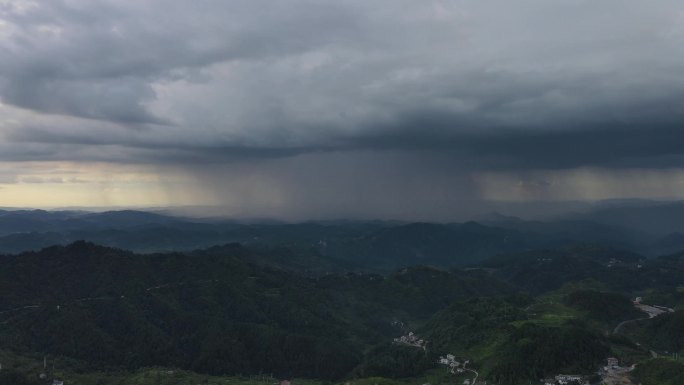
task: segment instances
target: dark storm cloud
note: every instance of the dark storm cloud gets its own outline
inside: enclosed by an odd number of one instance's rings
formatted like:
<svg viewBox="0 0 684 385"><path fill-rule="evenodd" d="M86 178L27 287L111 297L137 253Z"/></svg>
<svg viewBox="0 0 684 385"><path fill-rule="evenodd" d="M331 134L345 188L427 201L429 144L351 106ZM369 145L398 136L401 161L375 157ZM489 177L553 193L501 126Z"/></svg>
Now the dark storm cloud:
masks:
<svg viewBox="0 0 684 385"><path fill-rule="evenodd" d="M279 2L253 1L61 1L7 1L0 3L0 92L5 120L0 120L1 160L61 160L145 163L217 163L263 158L285 158L305 154L363 151L401 151L423 159L430 152L466 171L591 166L618 167L683 167L680 127L684 117L684 50L684 8L677 2L604 1L551 2L528 0L518 2L436 1L325 2L296 0Z"/></svg>
<svg viewBox="0 0 684 385"><path fill-rule="evenodd" d="M43 3L11 1L0 8L0 16L7 31L0 46L0 91L3 102L38 111L129 123L163 123L164 119L149 113L143 104L157 97L150 86L151 82L181 78L191 80L196 70L218 62L235 59L261 59L306 50L310 46L323 44L330 39L344 39L345 12L333 6L302 4L295 8L260 1L236 3L203 1L191 7L184 2L148 2L141 4L118 2L57 0ZM311 34L313 28L320 32ZM307 9L297 10L305 5Z"/></svg>

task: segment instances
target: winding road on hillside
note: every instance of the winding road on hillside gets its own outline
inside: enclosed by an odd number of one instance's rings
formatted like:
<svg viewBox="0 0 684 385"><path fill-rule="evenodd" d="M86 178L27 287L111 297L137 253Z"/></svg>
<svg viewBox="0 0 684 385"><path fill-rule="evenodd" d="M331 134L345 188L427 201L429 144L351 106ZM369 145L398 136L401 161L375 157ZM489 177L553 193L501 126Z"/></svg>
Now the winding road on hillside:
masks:
<svg viewBox="0 0 684 385"><path fill-rule="evenodd" d="M674 310L670 308L659 306L653 306L642 304L638 302L634 306L641 311L647 313L649 317L643 317L635 319L623 321L616 326L613 331L613 334L618 334L623 327L628 324L643 320L651 319L659 316L663 314L667 314L669 312L674 312Z"/></svg>
<svg viewBox="0 0 684 385"><path fill-rule="evenodd" d="M615 327L612 333L612 334L616 334L620 333L620 330L626 325L630 323L633 323L638 321L650 319L649 317L642 317L644 318L639 318L635 319L627 320L620 323Z"/></svg>
<svg viewBox="0 0 684 385"><path fill-rule="evenodd" d="M663 314L666 314L670 312L674 312L674 309L669 308L660 306L654 306L646 305L639 303L635 303L635 307L640 310L648 314L648 317L643 317L635 319L623 321L618 324L614 329L612 334L618 334L625 325L636 322L655 318ZM658 358L658 353L653 350L649 350L649 352L653 358Z"/></svg>
<svg viewBox="0 0 684 385"><path fill-rule="evenodd" d="M477 380L478 376L479 378L479 373L477 371L470 369L466 369L464 370L469 371L475 374L475 376L473 380L472 379L471 384L476 384Z"/></svg>

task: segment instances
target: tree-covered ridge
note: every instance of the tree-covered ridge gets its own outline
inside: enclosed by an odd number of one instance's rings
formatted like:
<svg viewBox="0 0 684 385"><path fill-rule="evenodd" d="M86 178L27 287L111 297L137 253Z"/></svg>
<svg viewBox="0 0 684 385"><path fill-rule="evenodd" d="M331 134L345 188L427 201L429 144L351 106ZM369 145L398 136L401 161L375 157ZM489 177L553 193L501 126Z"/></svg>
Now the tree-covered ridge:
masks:
<svg viewBox="0 0 684 385"><path fill-rule="evenodd" d="M644 318L645 314L634 307L630 298L620 293L608 292L603 292L592 290L578 290L568 294L563 300L566 304L579 310L585 311L590 318L603 322L613 323L626 320L640 318Z"/></svg>
<svg viewBox="0 0 684 385"><path fill-rule="evenodd" d="M640 384L647 385L679 385L684 383L684 364L680 361L675 361L664 358L654 359L638 365L633 374Z"/></svg>
<svg viewBox="0 0 684 385"><path fill-rule="evenodd" d="M533 250L519 253L501 254L483 261L479 266L489 269L499 278L510 283L527 292L536 295L559 289L566 283L590 279L603 283L608 289L618 292L634 292L652 288L674 288L681 285L684 274L684 264L680 255L675 255L646 259L630 252L595 245L559 249Z"/></svg>
<svg viewBox="0 0 684 385"><path fill-rule="evenodd" d="M684 352L684 309L673 313L664 314L653 319L645 320L636 323L627 329L627 333L635 339L642 341L647 341L648 346L662 352Z"/></svg>
<svg viewBox="0 0 684 385"><path fill-rule="evenodd" d="M10 310L2 319L8 323L0 334L3 346L68 356L99 365L119 365L130 369L152 365L175 366L212 374L229 374L270 372L282 375L316 378L338 378L350 372L361 363L368 347L387 341L403 330L394 321L401 320L407 325L425 319L457 298L508 293L511 288L479 272L444 271L431 268L410 268L389 276L353 273L308 277L251 263L254 252L238 245L206 252L141 255L79 242L68 246L4 257L0 279L7 295L2 298L3 310Z"/></svg>
<svg viewBox="0 0 684 385"><path fill-rule="evenodd" d="M282 378L297 377L337 381L370 377L405 381L410 378L453 375L437 368L439 357L450 353L471 361L471 367L487 380L518 384L564 372L593 373L609 355L629 364L638 362L650 355L648 349L667 350L671 345L650 346L662 340L652 337L667 330L665 343L679 343L677 313L650 320L628 323L624 333L606 336L619 321L646 316L634 309L629 298L641 294L677 300L681 288L669 284L678 278L680 258L672 256L645 261L639 256L596 246L506 254L490 260L482 267L448 270L425 266L406 267L385 275L355 271L328 273L279 268L291 258L316 264L318 260L299 255L296 251L231 244L187 253L162 253L143 255L82 242L0 257L4 269L0 270L0 323L0 346L16 352L62 357L81 372L115 369L129 373L151 365L178 368L214 376L268 373ZM412 330L428 341L424 349L391 342ZM663 278L658 286L648 286L655 277ZM636 283L624 284L628 278L641 279Z"/></svg>
<svg viewBox="0 0 684 385"><path fill-rule="evenodd" d="M495 363L491 371L491 378L495 381L502 383L521 383L528 379L537 378L543 378L560 373L592 374L610 353L610 349L606 341L599 335L588 330L584 326L570 323L559 327L540 326L533 323L526 323L513 330L495 355Z"/></svg>
<svg viewBox="0 0 684 385"><path fill-rule="evenodd" d="M527 319L526 312L521 309L530 301L526 298L515 296L498 298L484 297L471 298L457 301L445 309L437 313L424 327L427 338L431 341L435 350L465 353L475 346L488 343L491 337L499 335L500 328L506 333L511 330L510 322Z"/></svg>

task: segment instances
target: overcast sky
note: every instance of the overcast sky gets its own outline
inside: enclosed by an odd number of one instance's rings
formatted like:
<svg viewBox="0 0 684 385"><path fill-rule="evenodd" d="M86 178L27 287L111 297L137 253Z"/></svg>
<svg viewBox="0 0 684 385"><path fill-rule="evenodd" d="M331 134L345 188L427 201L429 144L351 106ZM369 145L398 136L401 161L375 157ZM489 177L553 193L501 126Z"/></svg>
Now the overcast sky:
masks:
<svg viewBox="0 0 684 385"><path fill-rule="evenodd" d="M605 0L429 1L171 0L54 0L46 1L0 0L0 206L130 206L219 205L226 215L288 219L351 218L447 219L471 215L503 202L594 200L618 198L684 198L684 5L681 1Z"/></svg>

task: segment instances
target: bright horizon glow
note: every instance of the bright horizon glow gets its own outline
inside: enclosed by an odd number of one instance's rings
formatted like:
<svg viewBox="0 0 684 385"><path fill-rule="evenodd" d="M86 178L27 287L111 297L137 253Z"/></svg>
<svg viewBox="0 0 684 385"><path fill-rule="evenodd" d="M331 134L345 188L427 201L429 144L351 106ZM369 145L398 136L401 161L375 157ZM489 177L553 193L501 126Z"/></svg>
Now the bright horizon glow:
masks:
<svg viewBox="0 0 684 385"><path fill-rule="evenodd" d="M498 203L585 201L632 198L684 199L684 109L681 102L684 89L684 3L673 0L646 3L638 0L604 1L402 1L394 0L327 2L284 0L264 5L255 0L212 1L200 4L177 0L28 1L0 0L0 206L31 207L124 207L213 206L224 215L294 219L319 218L376 218L441 220L472 215Z"/></svg>
<svg viewBox="0 0 684 385"><path fill-rule="evenodd" d="M159 175L160 169L147 166L98 163L52 162L16 162L0 164L0 206L11 207L55 208L62 207L147 207L184 205L185 202L195 202L201 200L211 203L216 203L215 199L188 188L193 183L192 179L170 174Z"/></svg>
<svg viewBox="0 0 684 385"><path fill-rule="evenodd" d="M72 208L92 208L96 210L137 208L212 207L205 212L217 216L254 217L280 219L314 219L326 217L315 214L298 216L284 208L300 204L297 197L304 186L293 186L287 195L274 189L283 182L278 178L282 169L273 165L250 171L251 177L239 179L235 175L246 175L242 168L224 175L225 183L219 180L207 184L206 176L196 172L156 167L99 163L49 162L18 162L0 164L0 207L49 209ZM485 211L495 204L546 202L592 202L615 199L677 200L684 198L684 169L665 170L631 169L619 171L595 168L578 168L569 170L536 170L523 173L493 172L473 174L472 179L482 202L469 213L474 216L478 208ZM430 219L429 214L407 211L396 214L380 211L364 213L349 211L348 218ZM449 188L449 184L441 187L444 191L433 191L434 199L447 199ZM411 200L399 200L392 203L411 205ZM346 212L342 211L330 217L344 218ZM452 213L446 212L439 220L447 220ZM324 201L316 204L334 204ZM322 183L329 183L321 176ZM216 175L212 170L209 175Z"/></svg>

